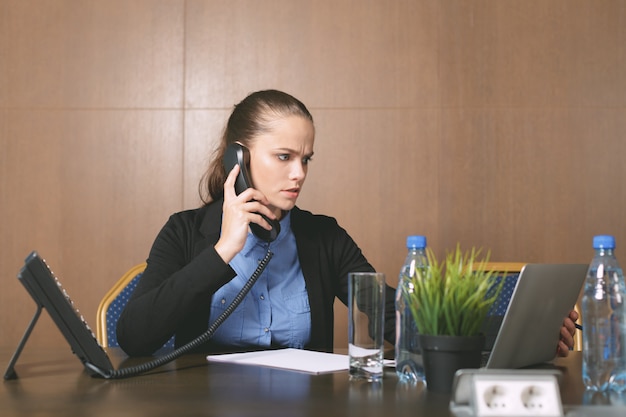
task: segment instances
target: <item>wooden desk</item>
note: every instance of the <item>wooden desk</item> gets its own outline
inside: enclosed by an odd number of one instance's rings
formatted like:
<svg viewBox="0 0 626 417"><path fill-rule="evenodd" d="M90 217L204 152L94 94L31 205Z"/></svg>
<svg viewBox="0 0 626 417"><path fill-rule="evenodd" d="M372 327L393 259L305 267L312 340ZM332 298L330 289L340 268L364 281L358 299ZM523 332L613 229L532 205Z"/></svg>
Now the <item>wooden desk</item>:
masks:
<svg viewBox="0 0 626 417"><path fill-rule="evenodd" d="M5 416L189 416L248 416L413 416L449 416L449 396L430 393L420 386L414 387L399 383L392 368L386 371L382 384L372 384L350 381L347 372L319 375L312 375L252 366L215 363L208 364L203 355L188 355L148 374L123 380L106 380L89 377L83 370L82 363L67 349L57 349L49 351L33 350L26 346L17 364L18 379L3 382L0 392L0 415ZM581 357L579 352L573 352L569 358L556 360L555 365L564 372L561 384L563 404L580 404L583 398L584 390L580 379ZM137 364L138 360L128 360L118 349L108 349L116 368ZM4 371L14 350L6 348L0 350L0 365Z"/></svg>

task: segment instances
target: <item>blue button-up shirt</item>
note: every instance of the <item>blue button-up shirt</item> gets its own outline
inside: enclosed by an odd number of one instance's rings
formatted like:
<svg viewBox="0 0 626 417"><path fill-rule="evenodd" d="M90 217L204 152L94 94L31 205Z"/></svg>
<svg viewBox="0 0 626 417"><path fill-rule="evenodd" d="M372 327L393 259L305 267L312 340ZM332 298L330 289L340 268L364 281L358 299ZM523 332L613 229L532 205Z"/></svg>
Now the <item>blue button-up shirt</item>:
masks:
<svg viewBox="0 0 626 417"><path fill-rule="evenodd" d="M309 301L305 283L297 253L295 238L290 226L290 212L280 222L281 230L276 240L270 243L270 247L274 255L257 281L241 303L216 331L212 340L217 343L229 346L258 346L262 347L277 346L303 348L310 338L311 326ZM230 265L238 275L221 288L213 295L211 307L211 322L217 318L239 292L266 254L268 243L249 233L244 248L231 260Z"/></svg>

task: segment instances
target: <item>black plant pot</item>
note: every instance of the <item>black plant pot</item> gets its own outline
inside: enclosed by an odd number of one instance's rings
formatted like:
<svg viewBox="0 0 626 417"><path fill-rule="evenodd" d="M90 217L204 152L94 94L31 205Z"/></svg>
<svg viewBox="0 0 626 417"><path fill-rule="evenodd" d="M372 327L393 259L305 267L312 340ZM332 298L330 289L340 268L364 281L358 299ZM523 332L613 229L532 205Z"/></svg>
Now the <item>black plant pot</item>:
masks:
<svg viewBox="0 0 626 417"><path fill-rule="evenodd" d="M455 372L459 369L472 368L479 368L481 364L481 356L485 341L484 335L474 336L445 336L419 335L423 358L425 376L428 390L447 393L451 392Z"/></svg>

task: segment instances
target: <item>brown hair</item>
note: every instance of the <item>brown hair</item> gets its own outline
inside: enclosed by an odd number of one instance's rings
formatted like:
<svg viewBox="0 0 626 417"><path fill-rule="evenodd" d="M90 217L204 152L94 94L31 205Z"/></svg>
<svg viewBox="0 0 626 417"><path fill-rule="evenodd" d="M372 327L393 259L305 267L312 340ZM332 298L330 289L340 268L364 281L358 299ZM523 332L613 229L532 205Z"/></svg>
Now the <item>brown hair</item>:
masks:
<svg viewBox="0 0 626 417"><path fill-rule="evenodd" d="M265 90L255 92L249 95L238 104L236 104L229 118L218 147L213 153L207 169L201 179L199 185L199 192L201 200L205 205L211 201L222 197L224 184L227 174L224 169L222 161L227 146L232 143L238 142L248 147L254 138L271 130L269 124L278 118L290 116L301 116L313 122L312 116L304 104L293 96L278 90Z"/></svg>

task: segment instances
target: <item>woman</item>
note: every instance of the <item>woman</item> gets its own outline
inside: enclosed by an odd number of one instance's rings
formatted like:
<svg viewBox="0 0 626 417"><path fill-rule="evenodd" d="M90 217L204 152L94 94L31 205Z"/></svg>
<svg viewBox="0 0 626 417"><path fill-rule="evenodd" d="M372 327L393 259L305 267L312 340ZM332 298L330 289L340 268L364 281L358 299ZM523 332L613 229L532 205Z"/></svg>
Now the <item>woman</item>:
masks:
<svg viewBox="0 0 626 417"><path fill-rule="evenodd" d="M311 114L299 100L283 92L271 90L253 93L235 107L229 119L220 144L201 183L201 194L205 203L203 207L173 215L156 238L147 261L147 268L118 322L117 335L120 346L130 355L151 355L174 334L176 346L184 345L204 332L236 295L270 247L274 255L254 286L241 304L219 328L204 350L216 350L283 346L326 351L333 351L333 306L335 297L347 303L347 272L374 270L355 243L333 218L317 215L298 209L295 205L304 183L313 153L315 131ZM226 174L222 162L226 146L236 142L246 147L250 154L249 172L254 186L237 196L234 189L238 166ZM266 229L271 227L261 215L280 221L280 232L276 240L269 244L249 232L249 224L255 223ZM393 342L395 321L392 287L387 290L386 339Z"/></svg>
<svg viewBox="0 0 626 417"><path fill-rule="evenodd" d="M335 219L301 210L295 204L302 189L313 153L315 131L312 116L302 102L287 94L274 90L254 92L235 106L200 188L204 206L172 215L157 237L147 260L147 268L118 322L117 336L120 346L128 355L148 355L153 353L175 334L175 346L182 346L204 333L235 297L269 249L274 253L273 257L241 304L222 324L202 350L228 350L248 348L292 347L332 352L333 346L334 298L338 297L343 303L347 302L347 276L350 271L373 271L357 245ZM249 173L254 186L237 195L234 186L239 166L225 173L222 162L227 145L239 143L250 151ZM269 230L271 225L263 216L280 222L280 232L275 241L269 243L249 232L249 224L255 224ZM395 330L394 289L387 288L385 339L393 343ZM558 351L564 356L573 344L574 323L566 318Z"/></svg>

